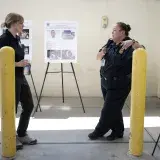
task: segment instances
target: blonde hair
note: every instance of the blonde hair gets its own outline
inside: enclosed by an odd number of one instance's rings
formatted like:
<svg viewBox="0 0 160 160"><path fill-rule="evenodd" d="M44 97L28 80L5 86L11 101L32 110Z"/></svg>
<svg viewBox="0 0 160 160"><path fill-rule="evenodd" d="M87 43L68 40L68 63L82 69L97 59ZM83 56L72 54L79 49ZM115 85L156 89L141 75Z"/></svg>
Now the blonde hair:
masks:
<svg viewBox="0 0 160 160"><path fill-rule="evenodd" d="M6 16L5 21L5 22L1 24L2 29L3 28L7 27L5 28L10 28L12 24L14 24L18 22L23 23L24 21L23 15L22 17L20 14L14 13L10 13Z"/></svg>

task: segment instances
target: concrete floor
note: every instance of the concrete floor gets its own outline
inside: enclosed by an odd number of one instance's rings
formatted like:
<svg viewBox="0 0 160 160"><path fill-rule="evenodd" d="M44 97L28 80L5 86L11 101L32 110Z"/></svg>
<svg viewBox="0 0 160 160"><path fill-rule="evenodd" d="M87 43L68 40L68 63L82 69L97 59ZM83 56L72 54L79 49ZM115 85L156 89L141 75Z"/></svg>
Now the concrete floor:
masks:
<svg viewBox="0 0 160 160"><path fill-rule="evenodd" d="M94 128L98 121L98 120L103 102L102 98L83 98L86 113L83 113L79 98L65 98L65 103L63 104L61 98L42 98L41 104L42 112L36 112L35 116L31 118L31 121L29 127L29 134L34 137L38 138L38 145L34 146L25 146L23 150L17 152L17 156L16 160L53 160L51 159L60 160L67 160L71 159L82 160L80 159L87 160L129 160L134 159L139 160L151 160L153 159L160 160L160 147L157 147L154 157L150 156L152 152L159 133L160 133L160 100L156 98L147 98L146 103L145 127L144 132L144 152L143 156L138 158L128 156L129 140L129 131L130 121L129 117L130 113L129 108L129 99L127 100L123 110L125 129L124 139L109 142L104 139L99 140L95 141L90 141L87 136ZM17 121L18 124L18 118Z"/></svg>

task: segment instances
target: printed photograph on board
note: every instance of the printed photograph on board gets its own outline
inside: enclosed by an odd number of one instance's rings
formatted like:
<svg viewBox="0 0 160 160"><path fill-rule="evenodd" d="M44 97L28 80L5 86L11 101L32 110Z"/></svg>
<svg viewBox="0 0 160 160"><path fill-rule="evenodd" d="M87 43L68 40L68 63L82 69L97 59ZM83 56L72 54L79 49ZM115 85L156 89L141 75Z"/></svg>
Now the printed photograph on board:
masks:
<svg viewBox="0 0 160 160"><path fill-rule="evenodd" d="M74 52L70 50L62 50L62 59L69 60L75 60L75 52Z"/></svg>
<svg viewBox="0 0 160 160"><path fill-rule="evenodd" d="M51 60L60 60L61 58L61 50L48 50L47 53L47 58Z"/></svg>
<svg viewBox="0 0 160 160"><path fill-rule="evenodd" d="M29 29L23 29L23 31L20 37L22 39L29 39Z"/></svg>
<svg viewBox="0 0 160 160"><path fill-rule="evenodd" d="M62 33L62 38L65 40L71 40L69 39L73 40L75 37L75 32L70 30L64 30Z"/></svg>

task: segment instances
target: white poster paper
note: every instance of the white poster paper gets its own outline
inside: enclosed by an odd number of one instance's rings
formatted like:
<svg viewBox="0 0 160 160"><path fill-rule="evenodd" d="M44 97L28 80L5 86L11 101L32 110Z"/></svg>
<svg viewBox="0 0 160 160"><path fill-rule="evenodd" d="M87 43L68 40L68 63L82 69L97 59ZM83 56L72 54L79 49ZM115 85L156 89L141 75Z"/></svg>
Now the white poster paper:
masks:
<svg viewBox="0 0 160 160"><path fill-rule="evenodd" d="M3 30L4 29L0 28L0 36L3 34Z"/></svg>
<svg viewBox="0 0 160 160"><path fill-rule="evenodd" d="M2 29L0 27L0 37L2 34Z"/></svg>
<svg viewBox="0 0 160 160"><path fill-rule="evenodd" d="M24 21L24 26L22 34L20 36L22 46L23 44L25 55L25 59L29 60L30 62L32 59L32 21L28 20Z"/></svg>
<svg viewBox="0 0 160 160"><path fill-rule="evenodd" d="M77 23L75 22L51 21L46 21L45 24L45 52L44 50L45 56L45 62L56 63L69 63L71 62L76 63L77 61Z"/></svg>
<svg viewBox="0 0 160 160"><path fill-rule="evenodd" d="M4 21L0 20L0 37L5 31L5 29L1 27L1 26L3 22Z"/></svg>

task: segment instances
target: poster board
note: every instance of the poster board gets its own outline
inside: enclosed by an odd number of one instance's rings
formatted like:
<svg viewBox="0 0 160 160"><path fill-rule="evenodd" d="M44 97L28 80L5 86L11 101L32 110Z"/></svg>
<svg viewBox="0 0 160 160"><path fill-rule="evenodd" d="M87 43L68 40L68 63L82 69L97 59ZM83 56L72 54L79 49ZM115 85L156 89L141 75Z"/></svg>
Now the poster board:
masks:
<svg viewBox="0 0 160 160"><path fill-rule="evenodd" d="M23 31L21 35L20 36L22 46L23 44L25 55L25 59L29 60L31 63L32 59L32 21L30 20L25 20L24 23Z"/></svg>
<svg viewBox="0 0 160 160"><path fill-rule="evenodd" d="M44 30L45 34L44 43L44 50L45 56L44 54L45 62L45 63L49 62L50 63L76 63L77 61L77 26L78 28L77 22L65 21L46 21L44 25L45 25Z"/></svg>

